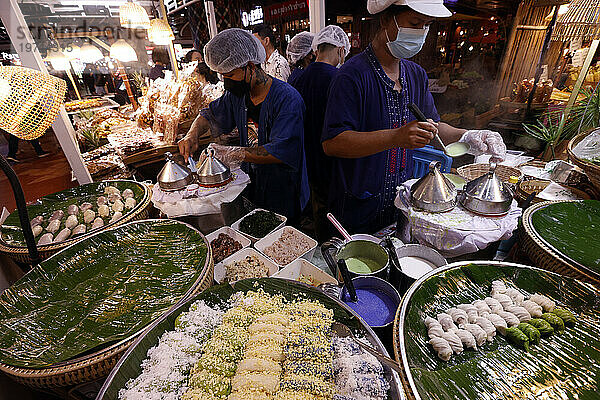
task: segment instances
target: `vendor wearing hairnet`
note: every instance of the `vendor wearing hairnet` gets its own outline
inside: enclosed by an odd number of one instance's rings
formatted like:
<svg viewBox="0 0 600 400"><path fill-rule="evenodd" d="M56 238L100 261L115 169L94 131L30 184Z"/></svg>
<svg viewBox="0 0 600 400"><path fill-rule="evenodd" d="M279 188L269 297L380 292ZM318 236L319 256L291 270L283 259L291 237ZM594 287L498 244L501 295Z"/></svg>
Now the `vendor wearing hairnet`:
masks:
<svg viewBox="0 0 600 400"><path fill-rule="evenodd" d="M301 211L308 203L309 193L303 146L303 123L304 103L298 92L286 83L271 77L264 72L260 65L265 59L265 49L254 36L241 29L229 29L221 32L208 42L204 50L204 58L210 68L223 75L226 92L222 97L212 102L207 109L203 109L192 125L187 135L179 143L180 152L186 159L198 149L198 138L210 129L214 136L230 132L235 128L239 129L241 148L211 144L219 158L234 169L241 164L251 175L253 182L249 197L258 206L287 216L292 222L298 219ZM249 136L249 125L257 126L256 144Z"/></svg>
<svg viewBox="0 0 600 400"><path fill-rule="evenodd" d="M452 14L443 4L443 0L368 0L367 5L369 12L378 16L380 25L379 30L366 50L345 63L331 83L322 139L324 153L335 158L328 203L331 210L351 232L371 233L395 222L397 211L393 204L397 186L412 177L413 162L411 149L420 148L429 144L437 131L446 144L461 141L469 143L474 153L491 153L494 159L503 159L507 150L500 135L490 131L466 131L441 122L429 90L426 72L418 65L408 60L420 51L425 41L429 26L435 18L448 17ZM410 103L416 104L431 122L417 122L408 109Z"/></svg>
<svg viewBox="0 0 600 400"><path fill-rule="evenodd" d="M294 87L297 80L308 66L314 61L315 57L312 47L312 45L315 34L308 32L301 32L292 38L287 48L287 56L291 69L291 74L288 79L287 82Z"/></svg>
<svg viewBox="0 0 600 400"><path fill-rule="evenodd" d="M321 139L329 86L332 80L338 71L337 67L342 65L350 51L350 43L346 33L341 27L330 25L323 28L315 37L311 45L316 54L316 61L308 66L293 85L303 97L306 107L306 112L304 122L304 138L308 177L311 188L311 200L316 231L319 241L326 240L329 227L326 217L327 210L326 206L332 166L331 158L324 155Z"/></svg>

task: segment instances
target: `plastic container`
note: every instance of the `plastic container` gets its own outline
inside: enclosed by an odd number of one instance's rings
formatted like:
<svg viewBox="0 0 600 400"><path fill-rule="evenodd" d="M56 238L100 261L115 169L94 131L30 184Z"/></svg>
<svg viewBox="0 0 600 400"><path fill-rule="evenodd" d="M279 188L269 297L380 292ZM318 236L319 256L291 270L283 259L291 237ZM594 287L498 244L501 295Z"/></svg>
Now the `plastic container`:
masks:
<svg viewBox="0 0 600 400"><path fill-rule="evenodd" d="M435 149L429 145L422 148L412 150L414 163L413 172L413 178L418 179L426 175L429 171L429 166L432 161L437 161L441 162L440 171L444 173L450 173L453 161L451 157L447 156L443 151Z"/></svg>
<svg viewBox="0 0 600 400"><path fill-rule="evenodd" d="M287 230L293 231L298 235L307 239L310 243L310 249L301 255L297 257L294 261L301 258L305 259L309 261L313 258L315 250L318 245L317 241L301 232L295 228L290 226L285 226L271 233L258 241L254 245L254 247L273 262L278 265L282 268L292 263L291 262L282 266L265 254L265 249L270 246L277 241L278 241L282 234Z"/></svg>
<svg viewBox="0 0 600 400"><path fill-rule="evenodd" d="M244 259L247 256L255 256L260 260L267 266L268 270L268 278L275 274L279 271L279 266L274 263L262 254L253 248L248 247L239 251L227 258L221 262L215 265L214 270L214 280L220 284L225 282L226 272L226 268L225 266ZM229 283L231 284L235 282L235 281Z"/></svg>
<svg viewBox="0 0 600 400"><path fill-rule="evenodd" d="M272 276L274 277L307 283L306 280L301 280L300 277L303 276L308 278L312 281L311 286L318 286L322 284L330 284L337 285L339 284L337 280L328 274L318 268L310 262L301 258L294 261L287 266Z"/></svg>
<svg viewBox="0 0 600 400"><path fill-rule="evenodd" d="M230 256L248 247L252 244L250 239L228 226L224 226L211 233L205 236L210 245L214 239L215 241L221 233L225 234L229 236L238 242L242 245L242 249L239 250L231 254Z"/></svg>
<svg viewBox="0 0 600 400"><path fill-rule="evenodd" d="M242 220L248 216L253 214L259 211L268 211L268 210L257 208L244 216L232 224L231 227L238 232L243 235L250 239L252 243L254 243L263 238L253 236L240 231L239 227ZM284 227L288 219L284 216L274 213L282 222L270 232L266 236L275 231Z"/></svg>

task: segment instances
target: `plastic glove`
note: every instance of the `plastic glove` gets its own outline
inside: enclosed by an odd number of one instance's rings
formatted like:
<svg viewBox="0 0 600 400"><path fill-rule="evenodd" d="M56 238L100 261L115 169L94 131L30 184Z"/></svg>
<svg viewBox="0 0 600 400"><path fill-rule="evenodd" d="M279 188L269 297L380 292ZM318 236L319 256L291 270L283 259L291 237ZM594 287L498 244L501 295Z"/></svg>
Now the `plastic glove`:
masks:
<svg viewBox="0 0 600 400"><path fill-rule="evenodd" d="M484 154L489 154L492 156L489 162L500 162L505 160L506 156L506 146L501 136L498 132L487 130L469 130L463 134L463 135L459 141L465 143L469 144L471 148L469 152L471 154L477 156Z"/></svg>
<svg viewBox="0 0 600 400"><path fill-rule="evenodd" d="M208 147L209 150L213 150L216 158L217 158L229 167L232 171L240 168L245 156L245 152L243 147L233 146L228 146L220 145L215 143L211 143ZM199 162L200 166L206 157L206 153L204 151Z"/></svg>

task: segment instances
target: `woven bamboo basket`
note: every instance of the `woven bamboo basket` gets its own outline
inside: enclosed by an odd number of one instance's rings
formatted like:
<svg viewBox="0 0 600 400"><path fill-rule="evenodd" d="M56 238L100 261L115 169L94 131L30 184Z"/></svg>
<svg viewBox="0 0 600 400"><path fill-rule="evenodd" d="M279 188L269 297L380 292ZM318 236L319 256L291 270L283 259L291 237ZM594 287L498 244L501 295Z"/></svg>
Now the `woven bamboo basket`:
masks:
<svg viewBox="0 0 600 400"><path fill-rule="evenodd" d="M542 192L552 182L548 181L539 179L530 179L528 180L524 180L519 182L516 189L515 196L518 202L520 203L526 200L529 195L535 192L538 193ZM584 191L574 188L570 187L568 189L575 195L580 199L589 199L592 197ZM540 198L536 196L533 200L531 204L537 204L546 200Z"/></svg>
<svg viewBox="0 0 600 400"><path fill-rule="evenodd" d="M394 322L393 327L393 340L394 356L396 361L402 366L402 361L400 349L399 324L400 316L402 307L399 306L396 313ZM406 373L403 367L400 375L401 383L405 393L407 400L416 400L416 398L412 392Z"/></svg>
<svg viewBox="0 0 600 400"><path fill-rule="evenodd" d="M144 196L132 211L119 220L106 225L98 231L94 231L56 244L38 246L38 250L41 260L44 260L63 249L88 237L92 234L105 230L114 228L130 222L149 218L152 207L151 197L151 193L148 187L144 184L140 184L144 189ZM20 263L31 264L32 261L29 255L27 247L23 246L13 246L9 245L0 239L0 253L3 253ZM109 183L114 181L105 181Z"/></svg>
<svg viewBox="0 0 600 400"><path fill-rule="evenodd" d="M482 176L489 172L490 167L489 164L470 164L461 167L457 169L457 173L468 182L469 182ZM523 174L519 169L502 165L497 165L495 172L499 179L504 182L508 183L510 176L517 176L520 180Z"/></svg>
<svg viewBox="0 0 600 400"><path fill-rule="evenodd" d="M519 228L522 249L537 267L594 284L596 286L600 287L600 276L597 275L579 265L567 259L557 251L542 241L537 235L531 221L532 214L538 210L556 202L552 202L546 201L535 205L525 210Z"/></svg>
<svg viewBox="0 0 600 400"><path fill-rule="evenodd" d="M578 143L580 142L594 130L592 130L578 135L571 140L568 145L567 149L569 158L575 165L579 167L585 172L596 191L600 192L600 166L585 160L578 158L573 152L573 150Z"/></svg>
<svg viewBox="0 0 600 400"><path fill-rule="evenodd" d="M47 389L77 385L105 378L110 372L124 353L146 329L142 329L130 337L92 354L44 368L39 369L15 367L0 363L0 370L21 384L36 388ZM204 242L208 249L207 256L203 269L203 273L184 297L171 308L167 313L183 302L213 286L214 264L212 248L203 234Z"/></svg>

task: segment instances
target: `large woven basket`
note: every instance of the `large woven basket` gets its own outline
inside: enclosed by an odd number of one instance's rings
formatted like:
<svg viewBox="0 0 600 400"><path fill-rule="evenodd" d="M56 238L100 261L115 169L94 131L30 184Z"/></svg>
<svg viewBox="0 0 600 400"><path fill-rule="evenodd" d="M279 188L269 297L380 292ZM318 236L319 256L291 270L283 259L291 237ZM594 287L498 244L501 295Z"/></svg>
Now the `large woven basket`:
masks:
<svg viewBox="0 0 600 400"><path fill-rule="evenodd" d="M142 329L130 337L94 353L48 367L36 369L15 367L0 363L0 370L8 375L13 379L20 383L34 388L47 389L77 385L105 378L125 352L146 329ZM213 286L214 266L212 248L204 235L203 237L208 250L206 259L203 269L203 273L188 292L185 297L171 307L170 311L186 300Z"/></svg>
<svg viewBox="0 0 600 400"><path fill-rule="evenodd" d="M151 193L148 187L144 184L140 184L144 189L144 193L143 197L132 211L128 213L121 219L112 223L106 225L98 231L94 231L94 233L120 226L130 222L149 218L152 207L151 197ZM13 246L9 245L0 239L0 253L3 253L20 263L30 264L33 262L29 255L27 247L23 246ZM41 260L45 259L65 248L90 236L91 232L90 233L75 237L60 243L38 246L38 250ZM116 182L114 181L106 181L109 182Z"/></svg>
<svg viewBox="0 0 600 400"><path fill-rule="evenodd" d="M567 259L540 239L537 235L531 221L532 214L538 210L556 202L545 201L537 204L524 211L521 224L519 226L522 249L537 267L563 275L572 277L583 281L588 282L600 287L600 276L596 275L579 265Z"/></svg>
<svg viewBox="0 0 600 400"><path fill-rule="evenodd" d="M549 186L551 182L546 180L536 179L527 179L519 182L516 189L515 196L519 203L524 202L530 194L535 193L539 194L548 186ZM592 197L585 192L579 189L569 187L568 189L575 195L580 199L589 199ZM536 196L533 200L531 204L536 204L545 201L547 201Z"/></svg>
<svg viewBox="0 0 600 400"><path fill-rule="evenodd" d="M482 176L489 172L490 166L489 164L470 164L461 167L457 169L457 173L468 182L469 182ZM523 174L519 169L502 165L497 165L495 172L499 179L504 182L508 183L510 176L517 176L520 180Z"/></svg>
<svg viewBox="0 0 600 400"><path fill-rule="evenodd" d="M574 154L573 150L579 142L580 142L587 136L592 133L596 129L582 133L571 139L568 145L567 149L569 158L575 165L579 167L585 172L596 191L600 192L600 166L585 160L580 159Z"/></svg>

